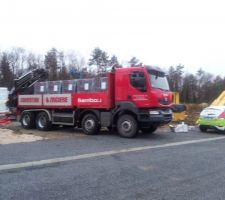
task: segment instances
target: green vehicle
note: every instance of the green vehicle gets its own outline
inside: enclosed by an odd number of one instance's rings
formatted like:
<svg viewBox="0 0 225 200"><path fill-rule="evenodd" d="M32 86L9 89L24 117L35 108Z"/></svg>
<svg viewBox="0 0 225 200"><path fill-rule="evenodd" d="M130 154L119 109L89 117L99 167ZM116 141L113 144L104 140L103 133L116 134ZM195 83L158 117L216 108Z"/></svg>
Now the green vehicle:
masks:
<svg viewBox="0 0 225 200"><path fill-rule="evenodd" d="M199 128L202 132L206 132L209 129L214 129L225 132L225 106L212 106L205 108L200 114L200 116L197 122L199 124Z"/></svg>

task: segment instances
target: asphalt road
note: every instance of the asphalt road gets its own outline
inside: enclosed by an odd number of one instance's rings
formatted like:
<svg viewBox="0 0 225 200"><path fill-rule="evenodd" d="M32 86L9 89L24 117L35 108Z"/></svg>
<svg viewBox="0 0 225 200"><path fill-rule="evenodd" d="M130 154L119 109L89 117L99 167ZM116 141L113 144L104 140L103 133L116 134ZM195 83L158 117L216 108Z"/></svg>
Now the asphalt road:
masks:
<svg viewBox="0 0 225 200"><path fill-rule="evenodd" d="M39 199L43 200L48 199L60 199L98 200L125 199L129 200L138 199L166 199L170 200L175 199L207 199L212 200L221 199L225 199L225 134L211 133L201 133L197 131L186 133L170 133L160 130L156 133L151 135L141 135L137 138L133 139L127 139L121 138L115 135L102 133L96 136L92 136L74 137L66 139L37 141L36 142L4 145L0 145L0 200L16 199L20 200L29 199ZM79 159L33 167L21 168L10 170L1 170L1 166L11 164L45 160L60 158L70 157L72 156ZM92 155L88 157L78 157L85 154ZM109 152L107 155L99 154L99 152ZM119 152L122 150L128 150L130 151ZM211 138L207 142L206 138ZM142 147L149 147L145 149Z"/></svg>

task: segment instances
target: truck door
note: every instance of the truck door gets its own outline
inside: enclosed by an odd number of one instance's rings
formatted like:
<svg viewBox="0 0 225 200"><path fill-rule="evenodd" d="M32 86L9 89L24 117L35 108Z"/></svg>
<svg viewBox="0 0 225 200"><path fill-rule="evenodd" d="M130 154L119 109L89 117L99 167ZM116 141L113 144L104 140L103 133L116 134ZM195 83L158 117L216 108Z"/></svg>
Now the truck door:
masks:
<svg viewBox="0 0 225 200"><path fill-rule="evenodd" d="M146 79L145 75L143 71L131 71L129 75L129 79L128 96L128 100L132 101L136 106L140 108L141 107L145 107L149 105L148 89L147 84L148 83Z"/></svg>

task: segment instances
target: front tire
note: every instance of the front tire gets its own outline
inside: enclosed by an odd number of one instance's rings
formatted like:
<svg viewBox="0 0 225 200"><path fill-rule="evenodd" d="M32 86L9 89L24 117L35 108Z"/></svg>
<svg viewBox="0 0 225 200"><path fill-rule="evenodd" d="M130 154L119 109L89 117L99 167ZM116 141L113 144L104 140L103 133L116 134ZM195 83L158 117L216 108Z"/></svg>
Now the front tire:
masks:
<svg viewBox="0 0 225 200"><path fill-rule="evenodd" d="M84 133L88 135L93 135L97 134L100 128L98 122L98 121L95 115L93 114L88 114L84 116L82 120L82 128Z"/></svg>
<svg viewBox="0 0 225 200"><path fill-rule="evenodd" d="M51 121L50 122L49 117L47 113L45 112L41 112L37 115L36 120L36 125L37 129L43 131L47 131L51 130L52 126Z"/></svg>
<svg viewBox="0 0 225 200"><path fill-rule="evenodd" d="M21 124L24 129L31 129L35 127L35 117L34 113L30 112L23 112L20 120Z"/></svg>
<svg viewBox="0 0 225 200"><path fill-rule="evenodd" d="M131 115L127 114L120 116L117 122L117 128L118 132L120 135L121 136L126 138L130 138L135 137L138 131L138 127L136 119Z"/></svg>
<svg viewBox="0 0 225 200"><path fill-rule="evenodd" d="M201 125L200 124L199 128L201 132L207 132L207 126Z"/></svg>

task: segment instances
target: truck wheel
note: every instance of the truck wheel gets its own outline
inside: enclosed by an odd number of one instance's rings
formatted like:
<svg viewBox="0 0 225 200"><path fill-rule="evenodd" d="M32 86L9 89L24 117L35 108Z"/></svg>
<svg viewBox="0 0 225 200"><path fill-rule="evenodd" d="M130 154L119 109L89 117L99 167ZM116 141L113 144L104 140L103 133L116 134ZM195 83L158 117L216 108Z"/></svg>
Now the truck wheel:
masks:
<svg viewBox="0 0 225 200"><path fill-rule="evenodd" d="M38 130L47 131L49 131L50 130L52 126L51 121L49 121L49 118L46 112L41 112L37 115L36 120L36 126Z"/></svg>
<svg viewBox="0 0 225 200"><path fill-rule="evenodd" d="M100 129L97 118L96 117L94 114L88 114L84 116L82 120L82 128L85 134L90 135L92 135L97 134L97 133L99 130Z"/></svg>
<svg viewBox="0 0 225 200"><path fill-rule="evenodd" d="M118 132L120 135L121 136L126 138L130 138L134 137L137 133L138 129L137 121L136 120L133 116L127 114L125 115L120 116L117 122L117 128Z"/></svg>
<svg viewBox="0 0 225 200"><path fill-rule="evenodd" d="M141 130L143 133L147 133L150 134L154 132L155 132L158 127L154 125L149 126L151 127L146 128L142 128Z"/></svg>
<svg viewBox="0 0 225 200"><path fill-rule="evenodd" d="M26 129L31 129L35 127L35 117L34 113L30 112L23 112L20 120L22 127Z"/></svg>
<svg viewBox="0 0 225 200"><path fill-rule="evenodd" d="M201 125L200 124L199 128L201 132L207 132L207 126Z"/></svg>

